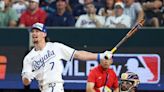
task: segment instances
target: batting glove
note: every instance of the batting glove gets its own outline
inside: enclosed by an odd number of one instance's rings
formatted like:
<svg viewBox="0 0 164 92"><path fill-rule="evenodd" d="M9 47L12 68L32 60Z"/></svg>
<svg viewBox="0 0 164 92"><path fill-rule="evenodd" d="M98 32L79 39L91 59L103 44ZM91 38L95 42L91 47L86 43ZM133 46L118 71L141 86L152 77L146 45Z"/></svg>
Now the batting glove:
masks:
<svg viewBox="0 0 164 92"><path fill-rule="evenodd" d="M105 51L104 54L105 54L104 58L107 59L111 59L113 55L111 51Z"/></svg>
<svg viewBox="0 0 164 92"><path fill-rule="evenodd" d="M106 51L103 53L98 53L97 60L98 61L107 59L111 59L113 55L111 51Z"/></svg>

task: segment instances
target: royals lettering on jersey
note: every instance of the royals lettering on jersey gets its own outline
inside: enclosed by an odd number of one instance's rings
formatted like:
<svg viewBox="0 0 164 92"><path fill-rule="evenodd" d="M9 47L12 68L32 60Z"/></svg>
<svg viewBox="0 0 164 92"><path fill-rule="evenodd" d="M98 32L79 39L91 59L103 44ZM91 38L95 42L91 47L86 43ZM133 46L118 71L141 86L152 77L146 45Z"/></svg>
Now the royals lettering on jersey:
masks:
<svg viewBox="0 0 164 92"><path fill-rule="evenodd" d="M63 84L62 74L61 76L63 69L63 65L62 60L63 60L67 61L72 60L75 50L63 44L55 42L55 43L48 42L44 48L42 49L44 50L36 51L33 49L28 53L23 62L23 67L22 74L30 74L32 73L35 77L35 79L37 79L39 83L39 85L44 85L48 83L55 82L62 82Z"/></svg>
<svg viewBox="0 0 164 92"><path fill-rule="evenodd" d="M32 61L33 70L33 71L38 70L42 67L44 67L46 62L47 61L52 58L55 57L55 54L53 50L52 51L48 50L46 51L47 53L46 54L39 58L39 60L35 60L35 57L32 58L32 60L34 59L33 63Z"/></svg>

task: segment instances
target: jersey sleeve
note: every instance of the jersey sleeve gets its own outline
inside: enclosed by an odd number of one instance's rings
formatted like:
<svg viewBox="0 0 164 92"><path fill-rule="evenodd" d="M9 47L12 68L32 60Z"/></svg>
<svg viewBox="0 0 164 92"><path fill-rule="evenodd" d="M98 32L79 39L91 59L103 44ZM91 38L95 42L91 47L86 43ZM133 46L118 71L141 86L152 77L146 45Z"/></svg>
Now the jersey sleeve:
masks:
<svg viewBox="0 0 164 92"><path fill-rule="evenodd" d="M57 44L60 50L61 58L67 61L72 61L74 56L74 54L76 50L63 44L59 43L54 43Z"/></svg>
<svg viewBox="0 0 164 92"><path fill-rule="evenodd" d="M23 61L23 66L22 73L22 77L27 76L25 75L30 75L32 72L32 67L31 63L27 58L26 56Z"/></svg>
<svg viewBox="0 0 164 92"><path fill-rule="evenodd" d="M94 70L91 70L88 76L87 81L87 82L91 82L95 83L96 81L96 76Z"/></svg>

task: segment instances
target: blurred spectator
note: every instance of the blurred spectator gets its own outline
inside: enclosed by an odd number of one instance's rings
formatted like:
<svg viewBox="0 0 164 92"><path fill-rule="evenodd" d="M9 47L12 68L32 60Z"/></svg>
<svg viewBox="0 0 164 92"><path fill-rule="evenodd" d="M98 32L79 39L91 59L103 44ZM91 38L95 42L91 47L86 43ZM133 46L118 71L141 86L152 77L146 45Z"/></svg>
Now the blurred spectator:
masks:
<svg viewBox="0 0 164 92"><path fill-rule="evenodd" d="M19 18L20 18L21 14L26 10L28 6L28 2L25 0L19 0L15 2L14 2L12 6L13 9L16 10L17 13Z"/></svg>
<svg viewBox="0 0 164 92"><path fill-rule="evenodd" d="M144 12L140 3L136 2L133 0L124 0L125 4L125 6L124 13L128 15L129 17L130 15L131 21L132 26L137 22L144 18Z"/></svg>
<svg viewBox="0 0 164 92"><path fill-rule="evenodd" d="M67 9L67 6L68 4L66 0L57 0L56 2L56 6L57 10L53 13L49 15L46 21L46 26L74 26L75 22L75 20L73 16L70 11L70 9Z"/></svg>
<svg viewBox="0 0 164 92"><path fill-rule="evenodd" d="M55 0L41 0L40 3L40 8L42 8L45 12L46 10L47 14L54 13L56 9L56 4L55 6L56 2Z"/></svg>
<svg viewBox="0 0 164 92"><path fill-rule="evenodd" d="M85 3L83 1L85 0L69 0L69 3L72 8L77 5L81 3Z"/></svg>
<svg viewBox="0 0 164 92"><path fill-rule="evenodd" d="M85 14L86 14L86 10L85 5L90 3L94 3L95 6L98 11L102 6L102 4L101 3L97 3L93 1L95 0L84 0L84 3L80 4L82 3L80 3L76 5L74 5L73 10L73 14L75 17L76 20L80 15ZM96 13L97 13L97 12L96 11Z"/></svg>
<svg viewBox="0 0 164 92"><path fill-rule="evenodd" d="M114 7L115 1L113 0L105 0L105 4L104 5L105 7L100 8L99 12L97 13L100 15L109 17L107 16L113 16L114 14Z"/></svg>
<svg viewBox="0 0 164 92"><path fill-rule="evenodd" d="M45 20L47 16L45 11L44 11L40 8L39 7L39 0L30 0L29 2L29 6L27 10L21 15L20 20L19 26L22 27L27 27L31 26L35 23L37 22L41 23L45 23Z"/></svg>
<svg viewBox="0 0 164 92"><path fill-rule="evenodd" d="M81 15L79 17L75 25L75 27L80 27L84 28L85 27L90 28L103 27L105 20L104 22L104 17L102 16L96 15L96 9L93 3L88 3L90 4L86 4L86 8L87 14Z"/></svg>
<svg viewBox="0 0 164 92"><path fill-rule="evenodd" d="M161 10L162 14L161 25L162 26L164 27L164 0L163 0L163 4Z"/></svg>
<svg viewBox="0 0 164 92"><path fill-rule="evenodd" d="M105 24L106 27L115 28L130 28L131 26L131 18L127 15L123 14L124 8L124 6L122 2L117 2L115 5L114 9L115 11L115 16L111 16L107 18L107 20Z"/></svg>
<svg viewBox="0 0 164 92"><path fill-rule="evenodd" d="M162 2L159 0L154 0L152 1L148 1L143 3L143 7L145 14L146 21L145 24L147 26L159 27L162 23L161 24L162 20L161 22L162 16L161 8L162 6Z"/></svg>
<svg viewBox="0 0 164 92"><path fill-rule="evenodd" d="M0 26L3 27L7 27L7 26L11 27L15 27L17 25L18 17L18 16L15 10L10 7L11 3L11 0L1 0L0 3Z"/></svg>

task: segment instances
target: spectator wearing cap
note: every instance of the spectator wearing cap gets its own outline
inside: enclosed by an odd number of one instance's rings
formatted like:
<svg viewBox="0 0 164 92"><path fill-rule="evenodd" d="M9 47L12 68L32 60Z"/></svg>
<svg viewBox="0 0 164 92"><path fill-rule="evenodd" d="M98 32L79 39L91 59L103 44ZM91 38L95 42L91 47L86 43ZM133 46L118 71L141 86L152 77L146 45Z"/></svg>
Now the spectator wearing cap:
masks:
<svg viewBox="0 0 164 92"><path fill-rule="evenodd" d="M77 21L76 22L75 27L82 28L98 28L103 27L103 26L105 22L104 17L96 14L96 8L94 4L95 3L90 3L85 6L86 8L87 14L80 15Z"/></svg>
<svg viewBox="0 0 164 92"><path fill-rule="evenodd" d="M11 0L0 0L0 27L13 27L17 26L18 16L15 10L10 7L11 3Z"/></svg>
<svg viewBox="0 0 164 92"><path fill-rule="evenodd" d="M125 1L125 5L124 14L128 15L129 17L130 15L132 26L137 22L144 18L144 12L140 3L136 2L134 1L136 0L123 0Z"/></svg>
<svg viewBox="0 0 164 92"><path fill-rule="evenodd" d="M37 22L41 23L45 23L45 20L47 16L46 12L44 11L40 8L39 7L39 0L30 0L29 2L29 6L27 10L21 15L20 20L19 27L28 27L33 25L33 24Z"/></svg>
<svg viewBox="0 0 164 92"><path fill-rule="evenodd" d="M105 25L106 27L115 28L130 28L131 26L131 18L127 15L123 14L124 8L124 6L122 2L119 2L115 3L114 9L115 13L115 14L116 15L108 17L106 22Z"/></svg>
<svg viewBox="0 0 164 92"><path fill-rule="evenodd" d="M54 27L68 26L66 27L70 26L74 26L75 22L74 16L73 16L69 10L67 10L67 5L68 5L66 0L57 0L56 3L56 11L53 13L49 14L49 15L46 20L46 26L51 26L49 27L56 26Z"/></svg>

